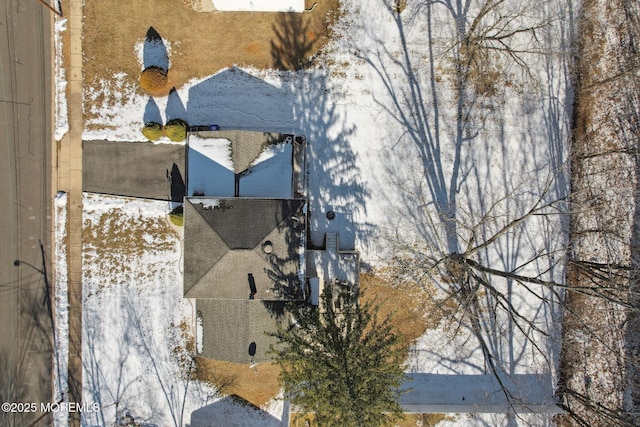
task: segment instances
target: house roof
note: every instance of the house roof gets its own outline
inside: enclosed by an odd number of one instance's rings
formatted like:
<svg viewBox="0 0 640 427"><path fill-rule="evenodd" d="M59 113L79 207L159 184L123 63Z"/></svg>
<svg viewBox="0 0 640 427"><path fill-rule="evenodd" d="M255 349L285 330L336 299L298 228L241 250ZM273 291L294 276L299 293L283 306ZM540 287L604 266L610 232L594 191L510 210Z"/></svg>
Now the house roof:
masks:
<svg viewBox="0 0 640 427"><path fill-rule="evenodd" d="M291 199L257 199L235 198L221 199L199 198L186 198L184 208L185 228L184 295L189 298L238 299L276 300L301 298L302 281L300 273L304 270L304 258L305 200Z"/></svg>
<svg viewBox="0 0 640 427"><path fill-rule="evenodd" d="M226 300L196 299L196 309L202 320L202 351L201 356L212 359L229 361L239 363L249 363L253 360L250 353L254 353L253 362L261 362L271 359L266 353L270 345L277 345L277 340L264 332L275 332L279 323L287 320L284 308L284 301L272 302L253 300Z"/></svg>
<svg viewBox="0 0 640 427"><path fill-rule="evenodd" d="M188 169L187 196L234 197L292 198L293 194L293 185L302 183L295 181L301 179L293 170L301 166L294 163L299 160L299 154L305 150L298 143L294 149L294 135L287 134L231 130L224 131L201 131L190 135L188 146Z"/></svg>
<svg viewBox="0 0 640 427"><path fill-rule="evenodd" d="M249 0L212 0L216 11L239 11L262 12L303 12L305 9L305 4L304 0L276 0L256 2Z"/></svg>

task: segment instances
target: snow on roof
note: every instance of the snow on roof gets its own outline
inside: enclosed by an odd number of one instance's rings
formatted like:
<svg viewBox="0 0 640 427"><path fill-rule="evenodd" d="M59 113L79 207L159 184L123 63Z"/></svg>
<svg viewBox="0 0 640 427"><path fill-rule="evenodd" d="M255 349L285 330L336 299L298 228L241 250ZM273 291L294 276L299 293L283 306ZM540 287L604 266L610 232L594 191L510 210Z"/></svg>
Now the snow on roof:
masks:
<svg viewBox="0 0 640 427"><path fill-rule="evenodd" d="M493 375L481 374L460 374L454 375L427 373L415 373L409 375L410 380L404 386L406 393L402 395L399 402L405 411L417 413L426 412L461 413L467 412L474 413L508 412L511 408L511 404L517 405L518 412L561 413L553 394L553 381L550 375L529 374L503 375L500 379L505 387L514 392L510 402L505 395L499 383Z"/></svg>
<svg viewBox="0 0 640 427"><path fill-rule="evenodd" d="M293 193L293 150L290 139L285 138L283 142L267 143L266 141L278 134L271 134L259 132L236 132L237 138L233 138L234 132L220 132L221 135L228 135L230 139L217 137L204 138L194 134L189 137L187 192L188 196L235 197L254 197L290 199ZM247 134L247 138L242 137Z"/></svg>
<svg viewBox="0 0 640 427"><path fill-rule="evenodd" d="M233 197L235 186L235 175L233 169L233 163L231 159L231 143L229 140L217 138L213 139L203 139L196 136L189 136L188 161L187 195L209 195L219 197Z"/></svg>
<svg viewBox="0 0 640 427"><path fill-rule="evenodd" d="M212 0L213 4L216 10L221 11L251 11L256 12L260 11L275 12L304 12L304 0Z"/></svg>
<svg viewBox="0 0 640 427"><path fill-rule="evenodd" d="M292 194L292 146L288 143L280 143L280 144L268 146L252 164L240 178L239 193L239 197L261 197L290 198Z"/></svg>
<svg viewBox="0 0 640 427"><path fill-rule="evenodd" d="M233 162L231 158L231 143L228 139L220 138L213 138L209 139L205 138L201 138L195 135L189 137L189 148L198 152L204 156L213 160L222 166L230 170L233 170Z"/></svg>

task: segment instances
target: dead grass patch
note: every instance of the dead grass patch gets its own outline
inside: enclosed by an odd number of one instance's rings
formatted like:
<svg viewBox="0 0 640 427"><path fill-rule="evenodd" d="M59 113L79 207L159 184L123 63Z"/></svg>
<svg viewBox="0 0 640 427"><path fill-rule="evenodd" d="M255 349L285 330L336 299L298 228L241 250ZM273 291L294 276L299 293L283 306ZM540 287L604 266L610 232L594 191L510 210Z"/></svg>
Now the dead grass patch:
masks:
<svg viewBox="0 0 640 427"><path fill-rule="evenodd" d="M405 414L403 419L395 421L394 427L414 427L418 426L425 427L435 427L439 423L443 421L455 421L454 417L438 413L431 413L427 414ZM317 424L313 413L304 414L300 413L291 413L289 427L319 427L319 424Z"/></svg>
<svg viewBox="0 0 640 427"><path fill-rule="evenodd" d="M436 297L436 287L423 287L413 283L396 286L380 274L372 273L361 274L360 283L363 301L374 301L380 306L378 315L382 318L391 315L393 324L397 332L402 335L402 345L407 347L428 329L434 329L439 326L443 318L447 317L456 308L451 306L451 300Z"/></svg>
<svg viewBox="0 0 640 427"><path fill-rule="evenodd" d="M168 86L179 88L192 79L208 76L223 68L235 65L256 67L262 69L275 67L282 56L302 54L306 59L313 58L326 44L330 37L332 21L338 16L339 0L319 0L312 11L300 14L255 12L197 12L192 9L189 1L175 0L155 0L152 8L145 0L116 0L112 1L91 1L84 4L83 37L84 83L90 87L100 86L100 81L112 79L115 73L126 73L125 83L136 86L141 95L142 91L137 84L143 67L138 59L135 49L143 44L148 28L155 27L169 51L170 66ZM303 38L314 37L309 49L303 52L288 51L290 44L278 40L278 34L284 34L294 47ZM85 114L89 115L97 100L92 100L85 107ZM116 98L100 101L110 105Z"/></svg>
<svg viewBox="0 0 640 427"><path fill-rule="evenodd" d="M194 377L221 389L221 393L235 395L258 407L262 407L270 400L276 397L281 388L278 379L281 370L275 363L261 363L250 369L248 365L195 357L196 365Z"/></svg>
<svg viewBox="0 0 640 427"><path fill-rule="evenodd" d="M360 284L362 295L362 302L373 302L379 306L378 316L382 319L392 315L392 323L398 333L402 335L402 345L407 346L425 332L428 326L424 314L424 293L417 286L398 288L391 287L385 280L373 274L366 273L361 275Z"/></svg>
<svg viewBox="0 0 640 427"><path fill-rule="evenodd" d="M169 251L174 249L174 233L165 218L146 218L142 216L132 217L131 213L122 208L115 208L104 213L95 221L85 218L83 226L82 238L83 250L83 261L96 267L105 274L112 277L118 274L128 274L132 272L132 264L129 260L141 257L144 253L160 251ZM139 276L135 279L144 279L146 274L152 275L154 272L138 272ZM86 277L90 277L90 269L86 269L83 273Z"/></svg>

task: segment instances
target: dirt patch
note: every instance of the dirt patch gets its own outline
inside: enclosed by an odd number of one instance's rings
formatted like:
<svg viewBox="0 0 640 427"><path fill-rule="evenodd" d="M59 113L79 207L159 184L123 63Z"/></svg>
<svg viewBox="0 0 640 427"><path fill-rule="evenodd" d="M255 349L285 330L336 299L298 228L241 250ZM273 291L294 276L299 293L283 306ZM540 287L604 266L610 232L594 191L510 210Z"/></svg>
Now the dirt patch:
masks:
<svg viewBox="0 0 640 427"><path fill-rule="evenodd" d="M231 65L252 66L260 69L273 68L298 68L312 65L314 56L325 46L331 35L331 25L339 13L339 0L319 0L312 11L301 13L231 12L195 12L191 6L192 1L174 0L155 0L151 8L147 2L121 0L117 1L89 1L84 5L83 36L83 50L85 91L93 87L101 87L117 73L125 74L123 84L128 87L136 87L136 92L143 94L137 82L143 67L135 50L142 48L147 32L152 26L161 37L169 55L169 86L179 88L191 79L205 77ZM91 111L94 104L115 102L117 93L112 93L113 99L85 100L85 112Z"/></svg>

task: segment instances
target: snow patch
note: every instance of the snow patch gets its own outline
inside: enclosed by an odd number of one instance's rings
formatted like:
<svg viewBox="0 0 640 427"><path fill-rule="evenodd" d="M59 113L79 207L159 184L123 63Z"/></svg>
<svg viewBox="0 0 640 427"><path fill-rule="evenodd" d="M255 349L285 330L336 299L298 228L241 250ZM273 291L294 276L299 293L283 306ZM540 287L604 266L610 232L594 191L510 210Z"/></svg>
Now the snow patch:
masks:
<svg viewBox="0 0 640 427"><path fill-rule="evenodd" d="M198 199L197 202L198 203L202 205L203 209L213 209L220 206L220 200L218 199L213 199L207 198L205 199Z"/></svg>
<svg viewBox="0 0 640 427"><path fill-rule="evenodd" d="M201 354L203 350L203 335L204 331L203 326L203 321L202 317L198 314L196 321L197 321L196 326L196 350L197 354Z"/></svg>
<svg viewBox="0 0 640 427"><path fill-rule="evenodd" d="M229 170L233 171L234 169L233 162L231 156L231 143L229 140L222 138L214 138L208 139L199 137L195 135L191 135L189 138L189 148L194 150Z"/></svg>
<svg viewBox="0 0 640 427"><path fill-rule="evenodd" d="M69 351L68 288L66 239L67 235L67 204L68 198L66 193L59 192L54 200L55 218L54 245L55 249L54 254L55 278L53 290L54 296L54 355L53 386L54 391L53 402L65 401L68 394L68 359ZM54 411L54 426L60 427L68 425L68 411Z"/></svg>
<svg viewBox="0 0 640 427"><path fill-rule="evenodd" d="M63 61L63 50L62 33L66 32L67 24L67 18L55 18L54 33L55 59L55 101L54 105L55 113L55 124L54 137L56 141L60 141L69 129L68 113L66 92L67 84L66 76Z"/></svg>

